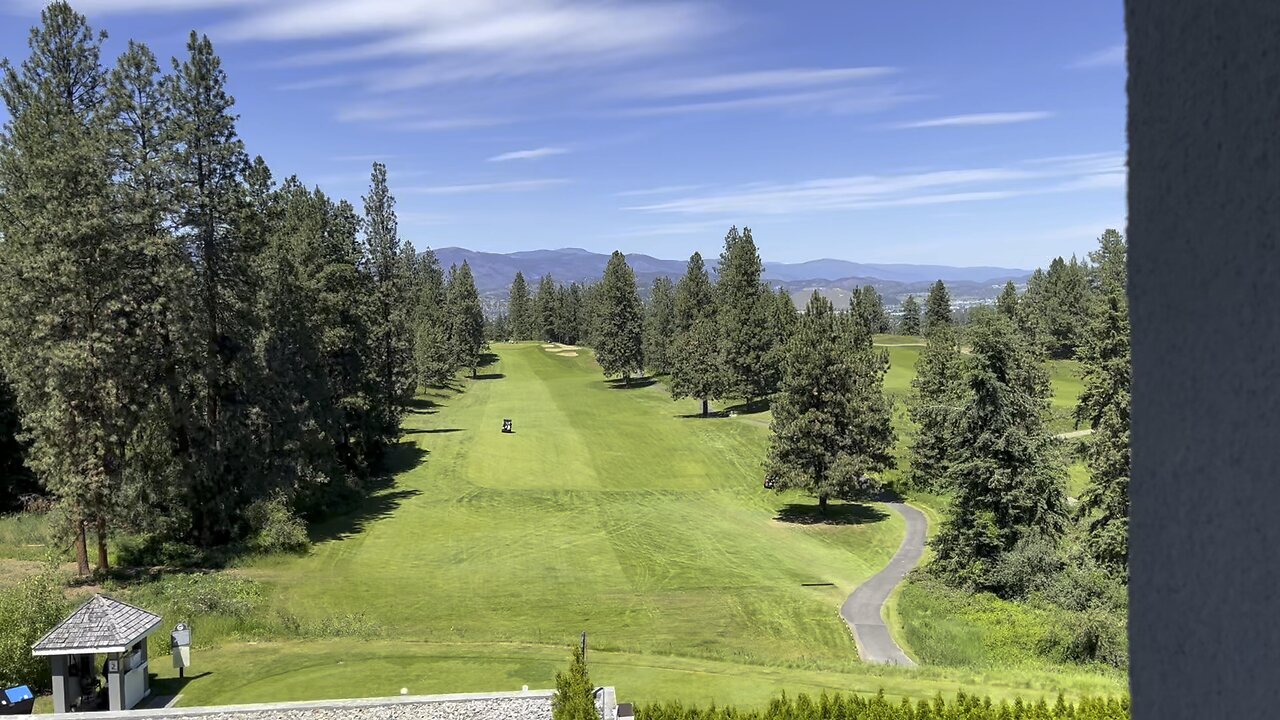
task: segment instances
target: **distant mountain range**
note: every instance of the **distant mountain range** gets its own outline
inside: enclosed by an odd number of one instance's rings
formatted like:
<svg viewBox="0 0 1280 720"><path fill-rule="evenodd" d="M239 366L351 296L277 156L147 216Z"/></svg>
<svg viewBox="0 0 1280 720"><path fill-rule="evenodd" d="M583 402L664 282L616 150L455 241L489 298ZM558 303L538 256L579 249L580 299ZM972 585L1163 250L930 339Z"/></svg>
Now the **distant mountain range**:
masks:
<svg viewBox="0 0 1280 720"><path fill-rule="evenodd" d="M848 290L861 285L872 285L883 295L887 304L895 305L910 294L923 295L934 281L941 279L947 284L954 300L979 301L994 298L1008 279L1020 284L1032 273L1028 270L996 267L959 267L931 265L860 263L833 259L820 259L799 263L765 262L763 278L775 287L787 287L802 307L808 295L817 289L840 305L848 304ZM609 259L608 255L575 248L497 253L480 252L456 247L434 249L443 268L466 261L470 265L480 293L501 304L516 271L522 272L532 288L543 275L550 274L560 283L594 281L601 277ZM634 253L626 255L643 293L656 277L665 276L675 281L685 272L686 260L665 260L642 254ZM718 257L707 258L708 270L713 274Z"/></svg>

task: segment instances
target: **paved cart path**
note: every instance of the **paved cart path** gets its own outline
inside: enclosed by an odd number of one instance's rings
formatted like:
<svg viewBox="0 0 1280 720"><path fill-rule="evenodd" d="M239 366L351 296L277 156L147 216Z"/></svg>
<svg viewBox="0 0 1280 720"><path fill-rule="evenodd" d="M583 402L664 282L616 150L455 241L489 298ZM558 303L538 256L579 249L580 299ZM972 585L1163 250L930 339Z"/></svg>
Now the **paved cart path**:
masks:
<svg viewBox="0 0 1280 720"><path fill-rule="evenodd" d="M921 511L903 503L885 503L888 507L902 515L906 522L906 533L900 548L885 568L853 591L841 608L840 614L852 630L862 659L867 662L911 666L915 664L893 640L883 620L883 607L890 594L910 570L916 566L922 557L926 538L927 520Z"/></svg>

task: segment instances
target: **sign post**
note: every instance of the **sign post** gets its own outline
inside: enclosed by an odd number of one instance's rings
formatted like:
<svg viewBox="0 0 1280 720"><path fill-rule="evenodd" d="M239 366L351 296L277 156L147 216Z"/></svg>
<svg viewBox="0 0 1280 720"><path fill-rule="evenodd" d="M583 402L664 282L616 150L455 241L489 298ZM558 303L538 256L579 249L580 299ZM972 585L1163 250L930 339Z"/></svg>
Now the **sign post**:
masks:
<svg viewBox="0 0 1280 720"><path fill-rule="evenodd" d="M179 678L184 677L185 668L190 666L191 627L184 623L179 623L171 633L171 652L173 660L173 666L179 670Z"/></svg>

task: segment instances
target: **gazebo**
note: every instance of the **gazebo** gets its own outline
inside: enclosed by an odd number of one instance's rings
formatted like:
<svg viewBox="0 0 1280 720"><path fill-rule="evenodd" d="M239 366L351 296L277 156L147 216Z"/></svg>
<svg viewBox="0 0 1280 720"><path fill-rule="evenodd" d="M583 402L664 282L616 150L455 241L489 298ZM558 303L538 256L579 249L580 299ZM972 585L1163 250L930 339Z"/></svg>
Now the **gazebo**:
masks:
<svg viewBox="0 0 1280 720"><path fill-rule="evenodd" d="M99 672L106 676L109 710L125 710L133 708L150 692L148 672L147 639L160 625L162 617L104 595L95 594L92 598L32 645L33 655L50 657L52 668L54 709L57 713L96 709ZM95 655L105 655L102 668L95 665Z"/></svg>

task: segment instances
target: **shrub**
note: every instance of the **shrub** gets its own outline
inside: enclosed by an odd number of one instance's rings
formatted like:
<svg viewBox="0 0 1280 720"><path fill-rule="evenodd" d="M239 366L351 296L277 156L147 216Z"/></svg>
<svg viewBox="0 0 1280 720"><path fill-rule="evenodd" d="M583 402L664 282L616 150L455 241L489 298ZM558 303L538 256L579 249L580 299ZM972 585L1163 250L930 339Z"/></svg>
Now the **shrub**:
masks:
<svg viewBox="0 0 1280 720"><path fill-rule="evenodd" d="M31 656L31 645L63 619L68 610L68 604L63 596L63 584L52 564L40 574L24 579L16 585L0 591L0 687L27 685L38 691L50 690L51 686L49 662L47 658Z"/></svg>
<svg viewBox="0 0 1280 720"><path fill-rule="evenodd" d="M180 568L207 567L210 563L210 558L207 552L193 545L156 534L146 534L133 536L125 536L116 540L116 565L128 567L153 567L158 566Z"/></svg>
<svg viewBox="0 0 1280 720"><path fill-rule="evenodd" d="M309 540L304 521L294 513L287 498L279 494L255 502L246 509L246 518L252 531L248 543L250 549L259 552L303 552L309 547Z"/></svg>
<svg viewBox="0 0 1280 720"><path fill-rule="evenodd" d="M567 672L557 672L555 680L556 692L552 699L552 710L553 720L599 720L600 716L595 703L592 686L581 647L575 645L571 662Z"/></svg>
<svg viewBox="0 0 1280 720"><path fill-rule="evenodd" d="M168 575L157 581L136 590L132 597L140 602L166 605L176 616L175 620L189 620L194 617L204 615L220 615L243 619L255 613L264 596L262 585L252 580L223 573L192 573Z"/></svg>
<svg viewBox="0 0 1280 720"><path fill-rule="evenodd" d="M922 718L963 718L967 720L1012 720L1016 718L1033 718L1037 720L1128 720L1130 716L1129 698L1085 698L1070 704L1061 695L1053 705L1041 699L1033 703L1021 701L995 703L988 699L960 692L953 698L944 699L940 694L930 701L889 700L882 691L871 697L838 693L831 695L824 693L815 700L801 693L793 700L784 695L775 699L762 711L740 711L734 708L708 708L688 707L676 702L643 705L636 709L635 720L706 720L736 718L742 720L821 720L829 718L842 718L846 720L918 720Z"/></svg>
<svg viewBox="0 0 1280 720"><path fill-rule="evenodd" d="M1024 599L1035 593L1043 593L1050 588L1064 568L1065 564L1057 544L1047 538L1021 538L1010 551L1003 554L995 564L989 576L990 590L1000 597L1008 599Z"/></svg>

